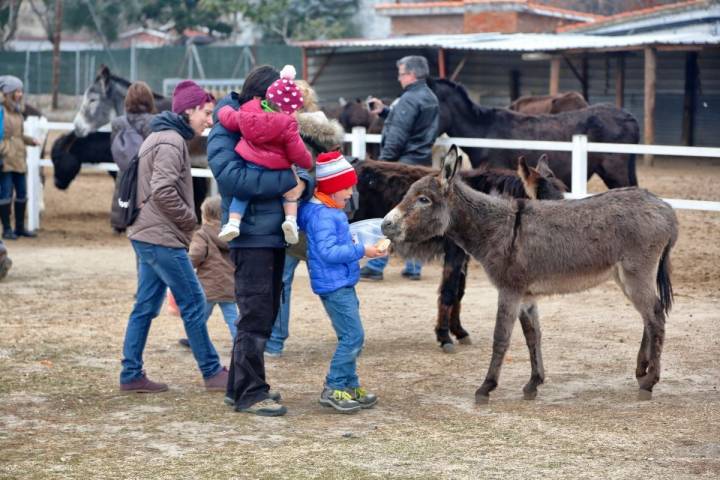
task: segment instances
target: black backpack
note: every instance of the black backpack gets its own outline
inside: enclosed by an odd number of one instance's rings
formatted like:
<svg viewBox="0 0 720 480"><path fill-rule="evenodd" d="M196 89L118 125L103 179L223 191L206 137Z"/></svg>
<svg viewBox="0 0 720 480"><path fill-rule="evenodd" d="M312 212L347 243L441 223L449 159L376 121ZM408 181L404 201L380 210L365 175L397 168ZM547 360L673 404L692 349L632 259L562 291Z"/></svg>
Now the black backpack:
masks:
<svg viewBox="0 0 720 480"><path fill-rule="evenodd" d="M139 156L137 153L130 161L126 169L120 173L118 184L117 208L119 213L114 218L113 226L118 229L125 229L133 224L137 217L142 206L137 204L138 174Z"/></svg>

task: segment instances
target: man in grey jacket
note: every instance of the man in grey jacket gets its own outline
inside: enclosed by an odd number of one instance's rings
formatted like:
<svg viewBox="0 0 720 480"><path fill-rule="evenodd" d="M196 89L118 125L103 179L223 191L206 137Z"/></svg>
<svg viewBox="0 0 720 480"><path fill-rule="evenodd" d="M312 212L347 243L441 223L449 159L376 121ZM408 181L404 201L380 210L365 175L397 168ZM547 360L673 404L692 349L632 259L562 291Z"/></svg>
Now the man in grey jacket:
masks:
<svg viewBox="0 0 720 480"><path fill-rule="evenodd" d="M406 56L397 61L398 80L404 91L388 108L378 98L370 98L370 104L373 112L385 119L382 132L380 160L400 162L415 165L431 166L432 160L431 148L437 136L439 117L439 105L437 97L427 85L426 79L429 74L428 60L421 56ZM387 256L369 261L361 270L361 278L369 280L382 280L384 268L387 264ZM422 263L409 259L402 273L404 277L414 280L420 280Z"/></svg>

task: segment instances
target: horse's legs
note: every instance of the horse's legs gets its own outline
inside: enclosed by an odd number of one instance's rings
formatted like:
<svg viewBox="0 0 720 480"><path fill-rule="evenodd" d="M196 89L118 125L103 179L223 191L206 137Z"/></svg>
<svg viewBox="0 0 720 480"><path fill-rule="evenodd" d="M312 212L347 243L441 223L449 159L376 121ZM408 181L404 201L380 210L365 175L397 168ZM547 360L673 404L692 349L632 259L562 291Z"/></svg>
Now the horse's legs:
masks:
<svg viewBox="0 0 720 480"><path fill-rule="evenodd" d="M451 332L461 344L468 345L472 343L469 334L461 325L460 316L462 299L463 299L465 290L469 257L464 251L460 249L461 254L463 255L464 259L460 268L460 275L455 303L452 310L449 326Z"/></svg>
<svg viewBox="0 0 720 480"><path fill-rule="evenodd" d="M632 271L621 266L616 277L625 294L643 318L644 326L643 336L637 358L636 377L640 388L639 399L648 401L652 396L652 390L655 384L659 381L661 364L660 362L665 333L665 315L660 300L656 295L654 282L656 267L645 267L639 268L635 265Z"/></svg>
<svg viewBox="0 0 720 480"><path fill-rule="evenodd" d="M534 400L537 394L537 386L544 383L544 370L541 351L541 332L537 305L534 303L522 305L519 316L520 321L528 348L531 366L531 376L529 382L523 387L524 398L527 400Z"/></svg>
<svg viewBox="0 0 720 480"><path fill-rule="evenodd" d="M509 345L511 335L515 320L519 315L521 295L515 292L509 292L500 290L499 294L498 307L496 318L496 323L493 338L493 346L492 357L486 377L483 383L477 390L475 394L476 404L486 404L489 400L489 393L497 387L500 372L503 360Z"/></svg>
<svg viewBox="0 0 720 480"><path fill-rule="evenodd" d="M445 251L443 273L439 289L438 306L438 314L435 331L437 339L443 349L446 353L450 353L454 352L453 340L450 337L450 323L453 316L453 312L457 304L457 299L460 280L462 272L462 263L468 258L462 249L449 240L445 238L444 249Z"/></svg>

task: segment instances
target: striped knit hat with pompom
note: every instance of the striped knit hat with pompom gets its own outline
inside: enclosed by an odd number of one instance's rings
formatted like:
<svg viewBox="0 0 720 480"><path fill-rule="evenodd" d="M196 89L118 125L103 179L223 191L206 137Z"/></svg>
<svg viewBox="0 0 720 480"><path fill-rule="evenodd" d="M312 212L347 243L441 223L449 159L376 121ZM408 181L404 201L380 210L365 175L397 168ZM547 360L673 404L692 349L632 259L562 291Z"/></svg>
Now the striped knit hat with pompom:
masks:
<svg viewBox="0 0 720 480"><path fill-rule="evenodd" d="M304 102L301 92L294 82L296 75L296 69L291 65L287 65L280 71L280 78L271 84L266 91L266 99L280 107L283 112L287 114L291 114L302 109Z"/></svg>
<svg viewBox="0 0 720 480"><path fill-rule="evenodd" d="M318 191L329 195L353 186L357 183L357 176L355 171L351 165L339 151L318 154L316 162L316 171L317 187Z"/></svg>

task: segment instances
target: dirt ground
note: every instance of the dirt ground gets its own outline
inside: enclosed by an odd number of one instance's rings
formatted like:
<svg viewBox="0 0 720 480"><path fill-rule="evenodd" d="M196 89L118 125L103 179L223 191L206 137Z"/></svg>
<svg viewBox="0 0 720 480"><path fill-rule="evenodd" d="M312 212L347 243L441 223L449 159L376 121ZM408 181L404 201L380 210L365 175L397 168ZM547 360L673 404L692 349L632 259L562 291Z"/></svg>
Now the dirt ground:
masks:
<svg viewBox="0 0 720 480"><path fill-rule="evenodd" d="M489 362L496 293L477 264L472 267L462 317L475 342L452 355L444 354L434 341L433 329L439 266L427 266L419 283L400 278L401 262L393 260L382 283L360 283L359 288L367 344L358 364L361 381L381 397L378 407L351 416L337 415L316 403L336 340L318 299L312 295L304 266L297 272L292 301L291 335L283 357L266 361L269 381L282 393L290 414L281 418L263 418L236 413L222 404L222 394L206 394L192 356L176 342L183 334L181 320L163 313L154 323L145 352L146 368L150 377L171 384L169 393L127 396L118 393L121 345L135 287L134 260L127 239L110 234L107 218L112 183L106 175L83 175L64 193L48 185L41 237L7 244L15 266L0 287L0 478L419 478L423 479L532 478L719 478L720 467L720 213L680 211L681 237L672 255L676 304L668 321L661 379L650 402L637 402L634 366L642 329L640 317L611 282L579 295L545 299L540 305L547 379L534 403L522 400L521 389L529 376L528 353L517 327L499 385L487 407L474 406L474 391L482 380ZM666 197L720 200L720 162L667 161L639 171L640 184ZM217 311L209 321L210 333L226 363L232 346L227 329Z"/></svg>

